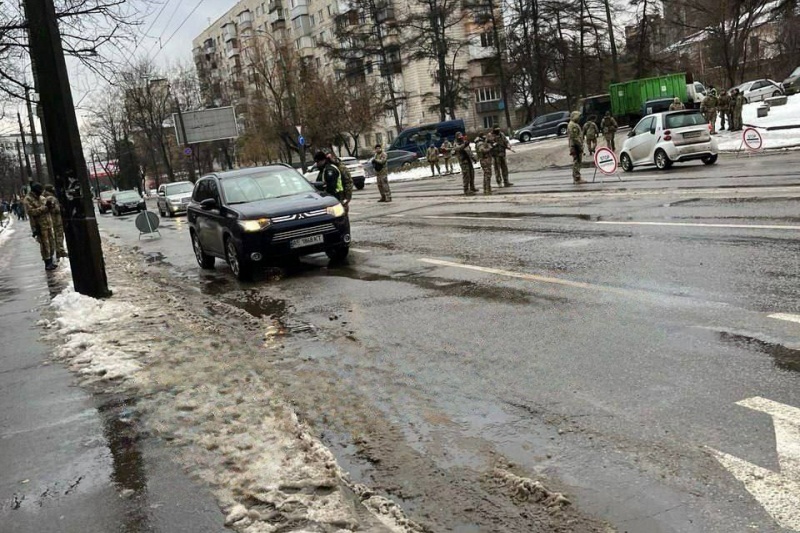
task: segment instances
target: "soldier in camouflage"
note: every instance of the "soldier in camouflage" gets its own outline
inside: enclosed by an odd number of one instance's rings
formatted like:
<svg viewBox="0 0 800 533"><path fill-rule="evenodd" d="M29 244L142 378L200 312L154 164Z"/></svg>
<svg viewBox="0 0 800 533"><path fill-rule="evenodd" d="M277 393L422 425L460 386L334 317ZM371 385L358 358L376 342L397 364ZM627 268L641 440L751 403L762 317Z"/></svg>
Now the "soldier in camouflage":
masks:
<svg viewBox="0 0 800 533"><path fill-rule="evenodd" d="M51 247L52 241L52 223L50 215L54 204L46 199L42 196L43 188L41 184L37 183L33 183L30 188L30 192L25 197L23 201L27 214L31 220L31 225L34 232L34 236L39 242L41 255L44 262L46 271L53 270L57 266L52 259L53 251Z"/></svg>
<svg viewBox="0 0 800 533"><path fill-rule="evenodd" d="M352 195L354 186L353 180L351 175L345 164L332 153L328 153L327 157L332 163L336 165L340 173L343 189L341 194L340 201L344 207L346 212L349 212L349 206L352 199Z"/></svg>
<svg viewBox="0 0 800 533"><path fill-rule="evenodd" d="M426 152L426 157L427 161L431 167L432 177L435 177L437 171L440 177L442 175L440 166L439 161L439 152L434 144L430 144Z"/></svg>
<svg viewBox="0 0 800 533"><path fill-rule="evenodd" d="M599 129L596 123L596 116L591 115L583 128L583 135L590 155L593 156L596 150L597 140Z"/></svg>
<svg viewBox="0 0 800 533"><path fill-rule="evenodd" d="M55 190L54 186L49 184L44 186L43 196L46 200L52 201L53 208L50 214L52 225L52 236L53 238L51 250L55 250L56 258L66 258L68 255L64 245L64 230L60 205L55 195Z"/></svg>
<svg viewBox="0 0 800 533"><path fill-rule="evenodd" d="M491 184L492 178L492 167L494 162L493 157L493 147L486 137L482 136L479 136L476 141L476 148L483 173L483 191L485 195L492 195L492 189Z"/></svg>
<svg viewBox="0 0 800 533"><path fill-rule="evenodd" d="M441 145L442 158L443 157L445 164L445 174L453 174L453 166L451 161L453 154L453 145L447 138Z"/></svg>
<svg viewBox="0 0 800 533"><path fill-rule="evenodd" d="M733 127L733 131L741 131L743 127L743 120L742 113L743 107L745 103L745 99L743 93L737 88L735 91L735 95L733 101L733 121L732 119Z"/></svg>
<svg viewBox="0 0 800 533"><path fill-rule="evenodd" d="M716 134L716 124L718 100L716 89L712 88L709 93L704 99L701 105L701 111L708 122L711 126L711 134Z"/></svg>
<svg viewBox="0 0 800 533"><path fill-rule="evenodd" d="M615 136L618 128L618 124L609 111L607 111L601 123L600 127L603 133L606 144L606 146L611 148L614 152L616 150L615 145Z"/></svg>
<svg viewBox="0 0 800 533"><path fill-rule="evenodd" d="M583 132L579 124L581 113L575 110L570 116L570 121L567 127L567 134L570 151L573 161L573 179L575 184L584 183L581 177L581 169L583 152L584 148L583 143Z"/></svg>
<svg viewBox="0 0 800 533"><path fill-rule="evenodd" d="M726 117L728 120L728 128L732 128L732 124L730 119L731 115L731 99L727 91L722 90L718 98L718 110L721 123L720 126L720 130L726 130Z"/></svg>
<svg viewBox="0 0 800 533"><path fill-rule="evenodd" d="M475 187L475 178L473 165L476 159L470 147L469 140L465 135L458 133L456 139L455 152L458 158L462 173L462 177L464 194L468 196L474 195L477 191Z"/></svg>
<svg viewBox="0 0 800 533"><path fill-rule="evenodd" d="M391 202L391 192L388 180L388 155L382 150L382 146L379 144L375 146L375 152L372 161L373 167L376 173L379 192L381 197L377 202Z"/></svg>
<svg viewBox="0 0 800 533"><path fill-rule="evenodd" d="M683 104L680 99L681 98L675 97L672 104L669 107L669 111L671 111L684 110L685 108L684 104Z"/></svg>
<svg viewBox="0 0 800 533"><path fill-rule="evenodd" d="M508 178L508 168L506 158L506 151L511 148L508 140L502 132L499 127L494 127L487 139L489 143L493 146L493 152L495 176L498 186L503 186L508 187L513 185Z"/></svg>

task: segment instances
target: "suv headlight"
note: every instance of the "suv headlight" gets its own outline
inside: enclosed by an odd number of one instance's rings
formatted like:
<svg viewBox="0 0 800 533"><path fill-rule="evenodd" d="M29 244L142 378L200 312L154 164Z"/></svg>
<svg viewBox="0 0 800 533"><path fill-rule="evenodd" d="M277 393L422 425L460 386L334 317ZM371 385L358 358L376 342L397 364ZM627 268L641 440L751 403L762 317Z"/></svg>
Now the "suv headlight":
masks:
<svg viewBox="0 0 800 533"><path fill-rule="evenodd" d="M340 203L326 209L328 215L330 215L334 217L340 217L344 215L345 213L345 209Z"/></svg>
<svg viewBox="0 0 800 533"><path fill-rule="evenodd" d="M238 225L246 232L255 232L260 231L267 228L271 225L271 220L268 218L263 218L256 220L239 220Z"/></svg>

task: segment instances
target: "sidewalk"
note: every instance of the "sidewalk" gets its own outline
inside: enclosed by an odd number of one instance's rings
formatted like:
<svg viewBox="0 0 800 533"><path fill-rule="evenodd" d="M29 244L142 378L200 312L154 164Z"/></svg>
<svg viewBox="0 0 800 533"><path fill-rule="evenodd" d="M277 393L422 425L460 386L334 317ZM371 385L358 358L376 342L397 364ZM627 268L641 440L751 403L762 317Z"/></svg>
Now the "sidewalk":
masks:
<svg viewBox="0 0 800 533"><path fill-rule="evenodd" d="M115 531L138 532L222 532L224 517L211 494L195 485L153 440L132 431L125 398L94 396L73 385L73 376L59 365L48 362L50 348L41 341L40 309L71 280L63 268L47 276L26 222L16 221L10 228L16 231L0 234L0 385L0 533L36 533L59 532L103 533Z"/></svg>

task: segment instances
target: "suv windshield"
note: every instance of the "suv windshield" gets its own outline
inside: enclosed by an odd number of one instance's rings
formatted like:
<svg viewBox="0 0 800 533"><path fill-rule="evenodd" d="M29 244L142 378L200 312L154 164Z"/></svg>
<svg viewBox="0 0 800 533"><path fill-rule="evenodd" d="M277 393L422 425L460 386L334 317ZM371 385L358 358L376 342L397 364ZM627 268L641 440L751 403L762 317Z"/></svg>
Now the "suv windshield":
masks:
<svg viewBox="0 0 800 533"><path fill-rule="evenodd" d="M666 115L665 120L665 128L668 129L678 128L702 125L708 124L706 120L700 112L689 112L687 113L675 113Z"/></svg>
<svg viewBox="0 0 800 533"><path fill-rule="evenodd" d="M797 67L790 75L789 77L791 77L800 76L800 67Z"/></svg>
<svg viewBox="0 0 800 533"><path fill-rule="evenodd" d="M175 184L166 185L165 190L165 194L169 196L172 195L184 193L192 193L194 186L192 183L177 183Z"/></svg>
<svg viewBox="0 0 800 533"><path fill-rule="evenodd" d="M132 192L122 192L116 194L116 200L119 202L131 202L140 200L138 193Z"/></svg>
<svg viewBox="0 0 800 533"><path fill-rule="evenodd" d="M105 200L109 200L115 195L114 191L102 191L100 194L100 198Z"/></svg>
<svg viewBox="0 0 800 533"><path fill-rule="evenodd" d="M224 195L228 204L239 204L315 191L313 187L300 175L296 171L289 169L281 169L258 174L222 179L221 184Z"/></svg>

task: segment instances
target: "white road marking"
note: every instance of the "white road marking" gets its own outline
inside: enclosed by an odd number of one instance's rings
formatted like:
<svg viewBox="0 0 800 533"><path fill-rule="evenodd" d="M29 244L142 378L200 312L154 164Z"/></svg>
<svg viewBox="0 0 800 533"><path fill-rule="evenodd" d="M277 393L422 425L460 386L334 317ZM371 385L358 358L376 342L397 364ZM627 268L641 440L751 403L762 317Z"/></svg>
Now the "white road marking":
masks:
<svg viewBox="0 0 800 533"><path fill-rule="evenodd" d="M741 401L736 404L770 415L773 420L777 453L780 471L777 473L715 449L708 448L719 462L738 479L767 512L781 527L800 532L800 409L760 397L753 397Z"/></svg>
<svg viewBox="0 0 800 533"><path fill-rule="evenodd" d="M498 275L531 281L567 286L575 288L589 289L613 293L630 295L638 293L639 291L615 288L575 281L532 274L523 273L485 267L429 258L421 258L420 261L426 263L441 266L452 267Z"/></svg>
<svg viewBox="0 0 800 533"><path fill-rule="evenodd" d="M701 227L724 228L749 229L764 229L787 230L800 230L800 226L782 225L758 225L736 224L722 224L700 223L683 223L631 221L596 221L595 224L614 225L641 225L650 226Z"/></svg>
<svg viewBox="0 0 800 533"><path fill-rule="evenodd" d="M777 313L768 315L769 318L793 322L800 323L800 315L784 313Z"/></svg>
<svg viewBox="0 0 800 533"><path fill-rule="evenodd" d="M390 215L385 215L386 217L397 218L402 218L406 216L403 214L388 214Z"/></svg>
<svg viewBox="0 0 800 533"><path fill-rule="evenodd" d="M370 250L357 248L351 247L350 250L354 252L361 253L368 253L372 252Z"/></svg>
<svg viewBox="0 0 800 533"><path fill-rule="evenodd" d="M524 219L518 218L512 218L490 217L483 217L461 216L454 216L424 215L419 218L432 219L442 219L465 220L478 220L501 221L520 221Z"/></svg>

